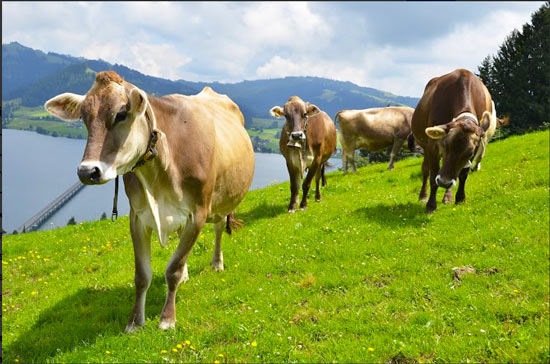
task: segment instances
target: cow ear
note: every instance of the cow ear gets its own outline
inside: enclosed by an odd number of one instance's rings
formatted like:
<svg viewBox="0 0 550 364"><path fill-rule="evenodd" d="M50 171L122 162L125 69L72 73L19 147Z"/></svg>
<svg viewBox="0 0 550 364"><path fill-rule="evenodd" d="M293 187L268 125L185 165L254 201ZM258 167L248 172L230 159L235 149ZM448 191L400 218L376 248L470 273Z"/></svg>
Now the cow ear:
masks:
<svg viewBox="0 0 550 364"><path fill-rule="evenodd" d="M432 139L436 139L435 140L443 138L447 133L447 128L444 128L439 126L435 126L433 127L429 127L425 129L425 133Z"/></svg>
<svg viewBox="0 0 550 364"><path fill-rule="evenodd" d="M284 116L284 112L282 108L279 106L275 106L270 109L270 115L274 116L272 117L280 118Z"/></svg>
<svg viewBox="0 0 550 364"><path fill-rule="evenodd" d="M308 103L306 105L306 114L308 117L311 116L315 115L320 112L319 108L316 105Z"/></svg>
<svg viewBox="0 0 550 364"><path fill-rule="evenodd" d="M130 102L130 112L138 116L142 116L145 112L147 104L147 97L145 93L141 90L136 87L132 89L129 96Z"/></svg>
<svg viewBox="0 0 550 364"><path fill-rule="evenodd" d="M485 131L486 131L489 129L491 122L491 116L489 112L485 111L483 114L480 124L481 124L481 128Z"/></svg>
<svg viewBox="0 0 550 364"><path fill-rule="evenodd" d="M81 106L85 96L80 95L71 93L63 93L47 101L44 106L47 111L65 121L75 121L81 119Z"/></svg>

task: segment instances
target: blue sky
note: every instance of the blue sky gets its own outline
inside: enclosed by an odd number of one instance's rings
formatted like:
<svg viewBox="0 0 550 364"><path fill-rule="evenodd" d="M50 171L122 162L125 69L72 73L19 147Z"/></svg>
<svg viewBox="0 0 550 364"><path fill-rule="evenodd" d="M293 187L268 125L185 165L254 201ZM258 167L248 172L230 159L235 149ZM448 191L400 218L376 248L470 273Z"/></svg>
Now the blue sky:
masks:
<svg viewBox="0 0 550 364"><path fill-rule="evenodd" d="M346 81L391 92L400 95L420 97L429 79L461 67L475 71L486 55L495 53L511 31L530 21L531 14L544 2L322 2L2 2L2 43L17 41L31 48L123 64L148 75L177 80L233 82L289 76L317 76Z"/></svg>

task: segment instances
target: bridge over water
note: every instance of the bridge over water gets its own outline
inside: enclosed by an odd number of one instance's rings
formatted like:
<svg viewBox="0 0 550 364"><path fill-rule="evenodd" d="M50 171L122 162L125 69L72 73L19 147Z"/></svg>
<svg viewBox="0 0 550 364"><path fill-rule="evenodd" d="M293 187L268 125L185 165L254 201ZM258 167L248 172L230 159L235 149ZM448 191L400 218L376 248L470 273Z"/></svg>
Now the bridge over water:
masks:
<svg viewBox="0 0 550 364"><path fill-rule="evenodd" d="M45 207L32 217L28 220L21 226L17 229L18 233L28 232L36 230L51 216L70 200L74 196L85 186L79 181L73 185Z"/></svg>

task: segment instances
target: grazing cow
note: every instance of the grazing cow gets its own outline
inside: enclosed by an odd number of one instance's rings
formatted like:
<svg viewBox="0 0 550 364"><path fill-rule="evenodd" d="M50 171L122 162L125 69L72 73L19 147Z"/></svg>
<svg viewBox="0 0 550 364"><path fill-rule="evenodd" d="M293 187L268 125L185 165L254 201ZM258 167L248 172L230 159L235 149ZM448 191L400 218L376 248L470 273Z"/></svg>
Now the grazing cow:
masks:
<svg viewBox="0 0 550 364"><path fill-rule="evenodd" d="M354 157L355 149L365 148L371 151L376 151L387 147L392 146L388 170L393 170L395 158L400 148L407 144L409 148L412 152L419 151L415 146L414 139L412 135L410 125L414 109L409 107L387 107L383 108L373 108L361 110L342 110L337 113L334 120L339 123L340 137L340 142L342 146L342 163L343 173L347 173L349 163L351 166L352 171L356 172Z"/></svg>
<svg viewBox="0 0 550 364"><path fill-rule="evenodd" d="M275 106L270 110L270 114L277 118L286 117L286 122L283 127L280 138L279 145L281 152L285 158L290 179L291 196L288 210L289 214L294 212L298 201L299 187L304 172L307 167L308 172L302 186L303 194L299 209L303 210L307 209L307 197L313 177L315 177L316 189L315 197L317 202L321 200L319 181L322 177L323 186L327 186L324 174L326 162L334 152L336 147L336 130L331 118L316 106L307 102L296 96L291 96L283 107Z"/></svg>
<svg viewBox="0 0 550 364"><path fill-rule="evenodd" d="M223 270L223 257L221 249L221 237L225 221L229 225L232 213L244 197L252 181L254 170L254 155L251 141L244 127L244 118L237 105L225 95L220 95L207 86L198 95L188 96L174 94L162 97L154 97L125 81L115 71L99 72L92 87L84 96L68 93L61 94L46 102L45 109L64 120L83 120L88 130L88 137L82 161L76 170L83 184L102 184L122 174L130 204L130 229L134 247L136 298L133 312L126 327L126 332L131 332L145 324L145 296L152 279L150 238L153 230L157 232L160 242L164 246L170 233L177 231L180 242L167 265L165 276L168 288L165 304L160 317L160 328L164 330L175 326L175 298L178 285L188 279L187 259L205 223L213 222L215 234L215 247L211 265L216 270Z"/></svg>
<svg viewBox="0 0 550 364"><path fill-rule="evenodd" d="M464 187L470 169L474 171L479 170L488 140L492 137L499 121L496 116L496 111L489 92L486 87L479 78L469 71L464 69L458 69L450 73L431 79L428 83L413 115L412 122L412 131L417 142L424 150L424 158L422 166L423 182L419 197L421 201L427 200L427 180L430 176L430 193L425 212L433 212L436 208L436 193L439 186L447 189L443 201L448 204L452 198L452 189L455 185L458 176L459 184L454 203L459 204L465 201ZM439 159L443 159L441 169Z"/></svg>

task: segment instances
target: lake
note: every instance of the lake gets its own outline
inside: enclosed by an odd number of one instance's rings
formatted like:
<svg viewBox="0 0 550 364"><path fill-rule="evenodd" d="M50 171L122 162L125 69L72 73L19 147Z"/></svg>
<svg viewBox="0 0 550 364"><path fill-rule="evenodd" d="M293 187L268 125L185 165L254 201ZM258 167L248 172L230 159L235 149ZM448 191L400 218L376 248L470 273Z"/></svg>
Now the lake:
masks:
<svg viewBox="0 0 550 364"><path fill-rule="evenodd" d="M46 136L33 132L8 129L2 129L2 227L7 233L11 233L71 186L78 181L76 170L82 158L86 142L85 140ZM104 211L110 219L112 208L114 189L114 180L103 185L86 186L38 229L42 230L65 226L72 216L77 222L99 220ZM283 156L279 154L255 153L255 175L250 190L261 188L288 180L288 174ZM119 189L118 206L119 216L127 215L129 211L129 203L124 191L124 185L121 179ZM332 167L327 170L336 170L341 164L340 159L330 159Z"/></svg>

